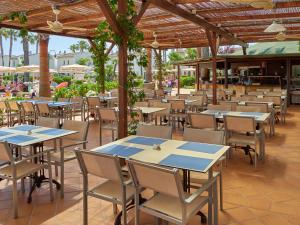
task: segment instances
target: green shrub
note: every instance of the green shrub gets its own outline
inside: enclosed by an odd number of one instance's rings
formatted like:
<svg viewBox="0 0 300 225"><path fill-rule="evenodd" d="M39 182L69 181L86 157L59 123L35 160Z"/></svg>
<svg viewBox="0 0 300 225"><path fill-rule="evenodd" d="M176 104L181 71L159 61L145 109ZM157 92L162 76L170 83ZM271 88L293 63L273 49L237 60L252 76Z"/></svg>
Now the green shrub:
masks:
<svg viewBox="0 0 300 225"><path fill-rule="evenodd" d="M193 86L195 83L195 77L193 76L181 76L180 79L180 87L182 87Z"/></svg>

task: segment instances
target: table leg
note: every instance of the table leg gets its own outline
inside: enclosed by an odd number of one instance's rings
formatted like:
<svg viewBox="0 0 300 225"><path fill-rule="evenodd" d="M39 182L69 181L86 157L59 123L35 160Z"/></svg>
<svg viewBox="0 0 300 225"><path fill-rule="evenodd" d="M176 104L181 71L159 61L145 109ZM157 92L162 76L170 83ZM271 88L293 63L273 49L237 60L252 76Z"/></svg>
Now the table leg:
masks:
<svg viewBox="0 0 300 225"><path fill-rule="evenodd" d="M212 187L209 187L208 190L208 225L212 225L212 203L213 195L213 191ZM211 167L208 172L209 178L209 180L213 178L213 172Z"/></svg>
<svg viewBox="0 0 300 225"><path fill-rule="evenodd" d="M62 147L62 140L63 139L59 138L59 142L60 158L61 162L60 169L60 174L61 172L60 176L61 182L60 180L61 186L61 190L60 188L61 194L61 198L64 198L64 149Z"/></svg>

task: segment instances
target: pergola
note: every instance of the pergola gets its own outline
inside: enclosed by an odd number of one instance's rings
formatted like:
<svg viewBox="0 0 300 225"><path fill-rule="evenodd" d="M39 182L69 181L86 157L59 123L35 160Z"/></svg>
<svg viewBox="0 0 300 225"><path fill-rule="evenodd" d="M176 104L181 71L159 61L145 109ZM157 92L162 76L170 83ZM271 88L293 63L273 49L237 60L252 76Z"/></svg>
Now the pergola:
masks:
<svg viewBox="0 0 300 225"><path fill-rule="evenodd" d="M213 91L214 101L216 101L216 58L218 46L230 44L240 45L246 48L249 42L265 41L275 39L274 33L263 33L264 29L275 19L279 19L287 29L286 34L300 35L300 2L294 2L283 0L274 0L274 9L261 9L255 8L246 3L236 4L231 3L205 0L136 0L137 16L133 19L139 28L144 34L145 39L143 44L150 43L154 40L153 31L157 34L157 42L164 44L164 48L180 48L209 46L212 52L213 80ZM89 39L93 38L95 27L103 20L107 20L114 31L126 39L126 36L109 6L107 0L21 0L15 1L1 0L0 14L3 18L0 27L20 29L24 26L30 31L46 34L51 34ZM125 42L119 46L119 106L120 110L119 137L127 136L127 92L124 87L127 79L127 47ZM59 33L52 32L47 25L47 20L54 21L56 16L52 13L52 5L59 5L61 12L58 20L65 25L85 29L75 30L64 30ZM42 38L40 42L40 58L41 83L49 78L47 39ZM26 24L20 24L18 20L12 21L6 16L12 12L26 12L28 20ZM125 0L118 0L118 13L123 14L127 11ZM253 2L263 0L253 0Z"/></svg>

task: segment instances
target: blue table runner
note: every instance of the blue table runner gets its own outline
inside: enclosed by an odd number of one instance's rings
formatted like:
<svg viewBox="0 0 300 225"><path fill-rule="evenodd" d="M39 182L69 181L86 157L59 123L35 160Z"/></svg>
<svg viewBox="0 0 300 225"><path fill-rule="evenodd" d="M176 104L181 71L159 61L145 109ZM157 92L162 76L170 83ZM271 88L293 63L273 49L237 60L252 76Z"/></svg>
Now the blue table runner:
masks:
<svg viewBox="0 0 300 225"><path fill-rule="evenodd" d="M187 150L191 151L207 153L212 154L214 154L223 148L223 146L219 145L215 145L203 143L189 142L177 147L177 149L183 150Z"/></svg>

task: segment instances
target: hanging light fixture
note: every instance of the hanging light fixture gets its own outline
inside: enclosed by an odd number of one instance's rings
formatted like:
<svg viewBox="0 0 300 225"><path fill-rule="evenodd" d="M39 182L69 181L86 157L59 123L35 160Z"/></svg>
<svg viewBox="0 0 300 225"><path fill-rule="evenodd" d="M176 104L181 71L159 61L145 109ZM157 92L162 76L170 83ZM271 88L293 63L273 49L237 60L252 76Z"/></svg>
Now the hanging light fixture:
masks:
<svg viewBox="0 0 300 225"><path fill-rule="evenodd" d="M277 32L275 33L284 32L286 31L286 29L282 24L278 23L275 21L273 21L272 24L267 27L264 31L264 32L268 33L272 33Z"/></svg>

